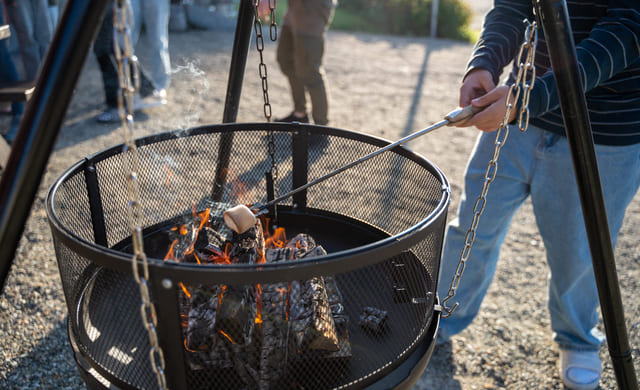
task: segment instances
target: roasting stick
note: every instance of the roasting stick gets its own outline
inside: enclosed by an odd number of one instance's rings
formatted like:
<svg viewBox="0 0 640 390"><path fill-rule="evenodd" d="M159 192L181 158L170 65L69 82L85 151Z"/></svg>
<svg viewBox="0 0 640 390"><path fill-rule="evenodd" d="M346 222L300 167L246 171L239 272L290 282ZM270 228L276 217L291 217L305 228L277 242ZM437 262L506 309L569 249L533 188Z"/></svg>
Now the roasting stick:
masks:
<svg viewBox="0 0 640 390"><path fill-rule="evenodd" d="M292 190L287 193L264 204L256 205L251 209L244 205L238 205L231 208L224 212L223 216L225 224L231 229L237 233L243 233L255 224L256 220L256 216L269 207L282 201L297 193L323 181L367 160L416 138L447 125L452 125L463 122L482 110L483 109L469 105L463 108L457 109L445 115L443 120L427 128L414 132L403 138L327 174Z"/></svg>

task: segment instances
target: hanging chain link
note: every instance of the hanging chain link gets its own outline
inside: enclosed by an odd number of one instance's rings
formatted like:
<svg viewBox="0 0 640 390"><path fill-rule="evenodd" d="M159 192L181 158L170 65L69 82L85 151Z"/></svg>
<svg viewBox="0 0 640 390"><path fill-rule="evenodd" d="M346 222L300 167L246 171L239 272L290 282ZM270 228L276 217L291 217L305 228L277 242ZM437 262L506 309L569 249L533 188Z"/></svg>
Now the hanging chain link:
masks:
<svg viewBox="0 0 640 390"><path fill-rule="evenodd" d="M133 53L133 46L131 36L131 25L133 21L130 5L127 0L117 0L113 2L114 49L117 65L119 83L118 108L122 123L125 141L123 148L123 153L128 175L127 180L129 200L128 207L128 217L132 239L133 248L132 265L133 275L140 291L142 303L140 309L143 324L148 334L150 345L149 357L160 389L167 389L164 354L160 346L156 330L157 324L156 310L149 293L149 271L147 257L144 251L142 228L142 214L140 200L140 187L138 175L139 163L136 144L134 138L134 127L133 114L134 96L139 84L139 75L136 58ZM139 269L142 265L142 276Z"/></svg>
<svg viewBox="0 0 640 390"><path fill-rule="evenodd" d="M261 80L264 104L263 108L265 117L268 123L271 121L272 113L271 105L269 101L267 73L267 67L264 61L263 53L264 51L264 41L262 29L262 22L259 15L260 0L254 0L254 30L256 37L256 46L259 56L259 73ZM267 149L271 162L271 175L274 183L277 183L278 169L275 161L275 139L273 130L267 130L267 136L268 140ZM275 14L276 0L269 0L270 38L273 42L277 40L277 25L275 19Z"/></svg>
<svg viewBox="0 0 640 390"><path fill-rule="evenodd" d="M486 204L486 197L490 185L495 179L497 172L499 154L508 136L509 130L508 124L512 109L522 93L522 102L517 123L519 130L523 132L527 129L529 120L529 96L535 81L535 71L534 58L537 41L537 25L535 21L531 23L525 20L526 26L524 41L521 47L517 58L518 70L515 82L510 87L506 107L506 112L501 125L496 132L495 148L493 156L489 163L485 174L484 183L480 194L475 203L473 218L465 237L465 244L461 253L455 274L451 282L447 295L442 302L442 318L449 317L459 305L458 301L450 308L446 306L447 302L455 297L457 290L474 242L479 221Z"/></svg>

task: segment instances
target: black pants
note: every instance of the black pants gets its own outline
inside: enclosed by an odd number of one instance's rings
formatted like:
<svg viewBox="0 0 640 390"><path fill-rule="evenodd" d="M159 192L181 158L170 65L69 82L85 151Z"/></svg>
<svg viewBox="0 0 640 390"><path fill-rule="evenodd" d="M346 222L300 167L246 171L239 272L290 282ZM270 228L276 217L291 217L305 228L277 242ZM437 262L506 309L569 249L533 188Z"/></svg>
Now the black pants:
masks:
<svg viewBox="0 0 640 390"><path fill-rule="evenodd" d="M105 102L108 107L117 107L119 84L117 68L117 64L114 52L113 29L113 10L111 5L109 5L103 21L93 46L93 51L96 57L102 76L105 95ZM150 95L155 88L142 67L138 65L140 80L140 90L139 92L142 97Z"/></svg>

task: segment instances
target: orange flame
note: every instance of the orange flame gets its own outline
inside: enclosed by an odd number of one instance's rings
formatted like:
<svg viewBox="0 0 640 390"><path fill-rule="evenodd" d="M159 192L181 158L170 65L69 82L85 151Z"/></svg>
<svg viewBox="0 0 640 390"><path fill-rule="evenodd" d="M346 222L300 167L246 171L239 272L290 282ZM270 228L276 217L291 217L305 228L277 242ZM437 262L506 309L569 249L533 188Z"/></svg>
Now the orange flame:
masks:
<svg viewBox="0 0 640 390"><path fill-rule="evenodd" d="M164 261L171 260L177 261L176 257L175 256L174 249L175 245L179 242L178 241L177 239L173 241L169 249L169 250L165 256Z"/></svg>
<svg viewBox="0 0 640 390"><path fill-rule="evenodd" d="M173 176L173 172L170 167L166 164L163 164L163 168L166 173L165 183L166 187L170 187L170 185L171 177Z"/></svg>
<svg viewBox="0 0 640 390"><path fill-rule="evenodd" d="M287 240L285 230L283 227L278 227L272 235L268 236L265 240L265 246L268 248L282 248L286 246Z"/></svg>
<svg viewBox="0 0 640 390"><path fill-rule="evenodd" d="M191 298L191 294L183 283L179 282L180 286L185 294L188 298Z"/></svg>
<svg viewBox="0 0 640 390"><path fill-rule="evenodd" d="M231 342L235 344L234 340L227 334L224 332L225 331L219 330L220 335L221 334Z"/></svg>
<svg viewBox="0 0 640 390"><path fill-rule="evenodd" d="M227 186L229 189L231 199L241 199L248 191L246 186L234 172L230 169L226 168L223 172L231 178L227 182Z"/></svg>
<svg viewBox="0 0 640 390"><path fill-rule="evenodd" d="M256 316L253 323L258 324L258 326L261 326L262 322L262 305L261 296L262 292L261 285L257 283L256 288L256 304L257 308L256 312Z"/></svg>
<svg viewBox="0 0 640 390"><path fill-rule="evenodd" d="M198 352L195 350L189 349L187 346L187 340L185 337L184 342L184 346L187 351L192 352Z"/></svg>

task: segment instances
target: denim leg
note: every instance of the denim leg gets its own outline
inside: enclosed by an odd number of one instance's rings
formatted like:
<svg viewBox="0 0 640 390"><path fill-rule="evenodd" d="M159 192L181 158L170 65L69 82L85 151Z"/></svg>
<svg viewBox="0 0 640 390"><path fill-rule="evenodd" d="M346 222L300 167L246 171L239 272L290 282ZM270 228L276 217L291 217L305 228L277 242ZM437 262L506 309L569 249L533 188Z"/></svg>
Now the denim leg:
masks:
<svg viewBox="0 0 640 390"><path fill-rule="evenodd" d="M547 133L545 147L540 149L539 162L532 183L532 201L539 230L544 241L550 270L549 289L549 309L554 339L562 349L585 350L597 350L605 338L597 329L599 299L593 271L591 257L569 146L566 138ZM640 145L622 146L595 145L603 193L606 203L610 234L614 245L624 217L624 211L636 193L640 182Z"/></svg>
<svg viewBox="0 0 640 390"><path fill-rule="evenodd" d="M496 177L489 189L483 213L480 217L474 242L462 277L454 298L446 304L450 308L454 302L460 302L459 306L450 317L441 319L440 327L441 337L445 339L462 331L469 326L477 314L495 273L500 249L513 216L529 195L528 177L535 154L535 146L539 141L539 135L532 133L522 133L512 128L499 157ZM456 219L449 224L446 230L438 286L439 296L442 301L447 295L451 281L456 271L461 253L465 244L465 236L473 218L476 201L481 192L488 164L494 154L496 133L482 133L479 137L466 169L464 187Z"/></svg>
<svg viewBox="0 0 640 390"><path fill-rule="evenodd" d="M9 82L19 81L20 77L9 50L7 40L3 41L0 41L0 81ZM4 136L8 142L13 142L17 133L19 123L24 110L24 102L13 102L11 106L12 115L12 119L10 127L6 132ZM5 20L2 8L0 6L0 24L4 24Z"/></svg>
<svg viewBox="0 0 640 390"><path fill-rule="evenodd" d="M170 8L170 4L169 0L142 0L142 18L145 28L146 39L149 44L151 67L151 80L157 89L165 89L169 87L171 69L169 51L169 35L168 28Z"/></svg>
<svg viewBox="0 0 640 390"><path fill-rule="evenodd" d="M6 9L16 34L20 56L22 60L26 78L32 80L36 78L41 58L39 48L34 35L34 28L31 9L32 9L30 1L18 1L7 6Z"/></svg>
<svg viewBox="0 0 640 390"><path fill-rule="evenodd" d="M38 46L40 57L40 63L45 56L51 42L53 33L53 27L50 16L48 0L32 0L32 6L34 29L34 36Z"/></svg>

